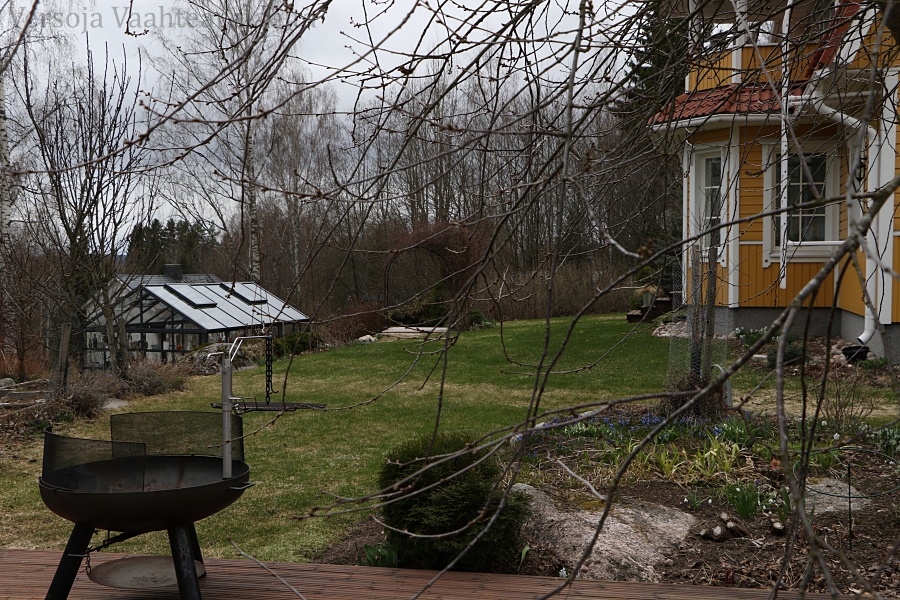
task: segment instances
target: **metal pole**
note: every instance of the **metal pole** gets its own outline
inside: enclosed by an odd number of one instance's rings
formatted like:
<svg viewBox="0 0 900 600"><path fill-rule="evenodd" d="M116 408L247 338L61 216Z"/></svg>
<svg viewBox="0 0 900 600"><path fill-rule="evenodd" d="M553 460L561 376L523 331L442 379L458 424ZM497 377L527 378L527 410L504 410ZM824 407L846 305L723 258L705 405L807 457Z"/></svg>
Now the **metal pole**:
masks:
<svg viewBox="0 0 900 600"><path fill-rule="evenodd" d="M230 351L226 350L223 354L222 363L222 410L223 442L222 457L223 455L223 479L230 479L232 476L232 437L231 422L232 400L232 367Z"/></svg>

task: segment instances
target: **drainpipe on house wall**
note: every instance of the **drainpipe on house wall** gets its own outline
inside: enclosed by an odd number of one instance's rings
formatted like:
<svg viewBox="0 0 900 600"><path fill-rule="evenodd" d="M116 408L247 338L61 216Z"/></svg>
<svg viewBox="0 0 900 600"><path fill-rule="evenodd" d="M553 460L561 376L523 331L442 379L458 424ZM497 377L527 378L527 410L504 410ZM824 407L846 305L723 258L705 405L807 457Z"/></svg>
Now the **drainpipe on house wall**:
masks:
<svg viewBox="0 0 900 600"><path fill-rule="evenodd" d="M790 97L789 101L792 106L799 107L805 105L811 108L817 114L843 126L848 126L854 129L865 128L868 148L880 149L884 143L881 126L878 130L865 122L824 104L825 99L822 94L815 92L811 94ZM867 257L878 256L877 242L875 232L880 232L883 228L883 211L879 211L875 216L865 239L865 248ZM878 288L876 274L876 260L866 258L866 293L873 305L877 305ZM874 335L876 328L876 316L872 307L867 304L865 309L864 330L856 340L862 345L866 345ZM880 151L879 156L869 161L868 186L870 190L878 189L882 184Z"/></svg>
<svg viewBox="0 0 900 600"><path fill-rule="evenodd" d="M789 122L789 102L791 87L790 77L786 74L791 47L790 30L793 8L793 0L788 0L782 23L782 71L780 145L780 158L779 165L780 175L779 204L782 209L788 207L789 168L788 170L789 158L788 132ZM787 247L788 211L783 211L778 216L781 248L779 274L779 289L787 289Z"/></svg>

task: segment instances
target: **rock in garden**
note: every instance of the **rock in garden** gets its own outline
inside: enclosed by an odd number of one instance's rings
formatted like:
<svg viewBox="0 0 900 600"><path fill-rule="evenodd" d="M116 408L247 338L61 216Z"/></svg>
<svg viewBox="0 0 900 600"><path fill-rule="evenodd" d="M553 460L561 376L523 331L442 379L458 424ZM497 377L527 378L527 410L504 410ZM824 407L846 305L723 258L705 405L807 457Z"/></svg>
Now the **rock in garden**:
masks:
<svg viewBox="0 0 900 600"><path fill-rule="evenodd" d="M643 502L632 502L620 500L614 505L594 546L578 575L579 578L657 582L661 579L655 567L663 564L684 540L696 520L693 516L671 508ZM547 495L526 484L517 484L514 489L528 494L531 513L524 527L524 534L531 539L540 540L567 565L575 565L593 538L602 511L564 510L556 507Z"/></svg>
<svg viewBox="0 0 900 600"><path fill-rule="evenodd" d="M16 384L15 380L14 380L10 378L0 378L0 389L12 386Z"/></svg>
<svg viewBox="0 0 900 600"><path fill-rule="evenodd" d="M835 512L848 512L848 495L850 496L849 507L854 512L863 508L869 504L869 500L861 497L860 491L844 482L828 478L821 479L810 479L807 483L806 507L808 511L814 511L814 515Z"/></svg>

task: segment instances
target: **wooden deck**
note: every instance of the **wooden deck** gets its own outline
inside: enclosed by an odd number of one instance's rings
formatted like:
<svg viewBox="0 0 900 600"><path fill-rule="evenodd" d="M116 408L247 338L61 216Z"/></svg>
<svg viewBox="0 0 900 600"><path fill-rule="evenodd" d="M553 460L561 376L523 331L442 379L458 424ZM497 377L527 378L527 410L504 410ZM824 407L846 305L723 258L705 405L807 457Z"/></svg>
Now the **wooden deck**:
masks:
<svg viewBox="0 0 900 600"><path fill-rule="evenodd" d="M380 600L410 598L427 584L435 572L346 566L287 563L265 563L268 568L287 582L307 600ZM768 591L733 588L579 580L556 597L568 600L716 600L762 600L768 597ZM554 589L562 580L553 578L455 572L446 574L421 597L428 600L495 600L536 598ZM246 599L261 600L294 599L300 597L253 561L208 559L206 563L208 575L199 583L204 600L227 600ZM0 597L18 600L43 598L55 571L61 553L55 552L0 549ZM179 598L176 586L149 590L122 590L100 586L89 580L82 569L68 598L74 599L165 600ZM107 553L91 554L91 561L94 566L126 555ZM782 592L777 597L782 600L799 598L796 593ZM827 598L817 594L807 594L806 598Z"/></svg>

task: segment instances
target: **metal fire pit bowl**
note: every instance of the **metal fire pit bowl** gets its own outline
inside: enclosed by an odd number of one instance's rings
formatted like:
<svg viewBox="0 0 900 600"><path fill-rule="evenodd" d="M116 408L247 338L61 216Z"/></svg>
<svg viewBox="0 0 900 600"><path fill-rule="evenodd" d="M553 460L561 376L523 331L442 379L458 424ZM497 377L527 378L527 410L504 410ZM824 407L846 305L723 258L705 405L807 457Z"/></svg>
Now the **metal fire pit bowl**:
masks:
<svg viewBox="0 0 900 600"><path fill-rule="evenodd" d="M119 458L77 465L42 478L39 482L41 497L50 510L69 521L90 526L95 529L134 533L163 530L173 526L190 524L221 511L239 498L249 478L249 467L243 463L234 463L232 479L222 479L222 461L213 457L195 456L140 456ZM125 474L126 481L132 474L141 474L143 484L139 490L120 487L119 474Z"/></svg>
<svg viewBox="0 0 900 600"><path fill-rule="evenodd" d="M219 413L190 412L121 413L110 417L111 441L66 437L45 430L43 468L39 483L42 499L50 510L75 524L66 549L46 598L66 598L76 575L93 533L97 529L121 532L127 537L151 531L168 530L181 598L200 598L194 559L203 561L193 523L230 506L249 486L249 467L243 462L242 423L239 416L229 414L231 431L230 460L223 460L223 416Z"/></svg>

